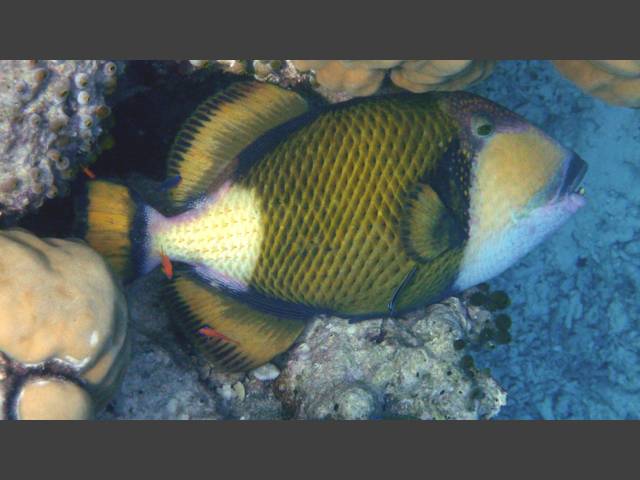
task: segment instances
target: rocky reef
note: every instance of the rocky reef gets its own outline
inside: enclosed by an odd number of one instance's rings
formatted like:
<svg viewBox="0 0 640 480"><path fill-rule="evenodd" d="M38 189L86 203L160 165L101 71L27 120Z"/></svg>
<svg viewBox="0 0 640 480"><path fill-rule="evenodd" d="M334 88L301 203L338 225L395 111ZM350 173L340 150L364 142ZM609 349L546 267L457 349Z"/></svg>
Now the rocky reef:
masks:
<svg viewBox="0 0 640 480"><path fill-rule="evenodd" d="M5 216L20 215L40 207L44 201L66 192L70 181L80 169L91 161L91 154L97 152L96 145L103 130L100 123L111 113L104 97L115 89L118 75L122 72L124 64L120 62L104 61L72 61L6 60L0 62L0 220Z"/></svg>
<svg viewBox="0 0 640 480"><path fill-rule="evenodd" d="M469 301L454 298L420 311L404 319L380 319L351 324L345 319L320 317L312 321L293 348L270 363L248 373L224 374L207 362L177 333L163 304L160 271L131 284L127 292L130 305L133 346L132 361L119 392L100 418L151 419L360 419L377 418L400 419L480 419L495 416L506 402L506 394L487 371L475 368L471 353L485 342L482 336L486 325L492 325L493 316L486 308L471 305Z"/></svg>
<svg viewBox="0 0 640 480"><path fill-rule="evenodd" d="M88 419L104 407L118 387L129 359L128 312L124 296L119 285L101 257L83 242L57 239L41 239L21 229L0 231L0 318L0 419Z"/></svg>
<svg viewBox="0 0 640 480"><path fill-rule="evenodd" d="M369 321L353 326L346 320L334 318L315 320L300 343L289 354L285 367L275 384L276 394L282 401L286 411L294 418L343 419L394 418L432 419L480 419L493 417L506 402L506 394L486 371L477 370L456 342L463 341L476 343L478 339L465 306L456 298L429 307L404 320L393 319Z"/></svg>
<svg viewBox="0 0 640 480"><path fill-rule="evenodd" d="M267 81L285 86L309 84L330 101L342 101L355 97L402 89L415 93L437 90L461 90L472 86L490 76L497 62L488 60L252 60L191 60L190 67L197 70L207 67L214 67L233 74L250 75L260 81ZM640 60L557 60L552 62L560 73L588 94L599 98L610 104L635 108L640 107Z"/></svg>

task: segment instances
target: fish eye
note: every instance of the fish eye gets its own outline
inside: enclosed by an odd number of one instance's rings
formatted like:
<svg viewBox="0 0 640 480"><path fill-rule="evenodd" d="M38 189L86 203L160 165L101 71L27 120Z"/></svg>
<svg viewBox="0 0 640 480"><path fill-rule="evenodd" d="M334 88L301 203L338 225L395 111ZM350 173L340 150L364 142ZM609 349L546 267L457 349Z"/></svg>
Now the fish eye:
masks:
<svg viewBox="0 0 640 480"><path fill-rule="evenodd" d="M493 133L494 127L493 123L485 118L478 117L473 119L472 123L472 127L475 135L479 137L487 137Z"/></svg>

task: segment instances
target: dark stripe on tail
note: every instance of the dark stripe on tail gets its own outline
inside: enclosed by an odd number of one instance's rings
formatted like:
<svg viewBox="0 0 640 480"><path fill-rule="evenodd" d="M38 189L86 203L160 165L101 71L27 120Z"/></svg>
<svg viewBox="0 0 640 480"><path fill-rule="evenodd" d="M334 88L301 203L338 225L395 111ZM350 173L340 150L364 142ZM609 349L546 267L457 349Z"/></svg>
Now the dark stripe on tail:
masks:
<svg viewBox="0 0 640 480"><path fill-rule="evenodd" d="M139 196L122 183L117 181L98 180L85 183L85 192L79 194L75 204L76 215L74 229L75 235L85 239L93 249L105 257L112 269L126 281L132 280L141 273L148 254L145 250L147 226L144 204Z"/></svg>

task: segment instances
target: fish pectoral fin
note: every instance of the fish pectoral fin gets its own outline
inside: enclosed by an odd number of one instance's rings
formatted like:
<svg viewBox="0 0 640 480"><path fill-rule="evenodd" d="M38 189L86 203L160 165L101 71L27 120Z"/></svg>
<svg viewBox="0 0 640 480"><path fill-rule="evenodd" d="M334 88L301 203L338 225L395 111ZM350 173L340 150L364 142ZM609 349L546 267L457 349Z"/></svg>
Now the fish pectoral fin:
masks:
<svg viewBox="0 0 640 480"><path fill-rule="evenodd" d="M257 310L196 280L178 272L169 286L169 301L182 330L209 359L227 371L245 371L262 365L289 348L304 328L304 321L286 318Z"/></svg>
<svg viewBox="0 0 640 480"><path fill-rule="evenodd" d="M424 183L420 183L416 189L409 197L403 216L401 226L401 237L408 254L417 262L425 263L433 260L448 250L460 247L463 243L465 238L464 230L458 221L452 214L432 187Z"/></svg>
<svg viewBox="0 0 640 480"><path fill-rule="evenodd" d="M251 82L238 82L202 103L185 123L176 137L168 158L167 177L179 177L181 181L168 192L175 207L182 208L201 195L215 191L235 171L237 155L263 134L272 129L306 112L309 108L307 102L297 93L267 83Z"/></svg>

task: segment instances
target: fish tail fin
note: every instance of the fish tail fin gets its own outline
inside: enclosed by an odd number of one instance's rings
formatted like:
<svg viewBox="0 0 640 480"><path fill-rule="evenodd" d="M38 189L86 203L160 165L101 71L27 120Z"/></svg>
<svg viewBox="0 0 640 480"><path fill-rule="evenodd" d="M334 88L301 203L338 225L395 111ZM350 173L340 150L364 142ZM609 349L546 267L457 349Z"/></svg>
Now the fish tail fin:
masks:
<svg viewBox="0 0 640 480"><path fill-rule="evenodd" d="M160 263L160 256L151 252L149 247L151 238L149 227L150 222L164 217L155 210L144 204L138 194L123 184L106 180L86 182L87 189L84 195L80 195L76 207L76 234L86 240L92 248L104 256L114 271L126 281L130 281L143 274L147 273Z"/></svg>

